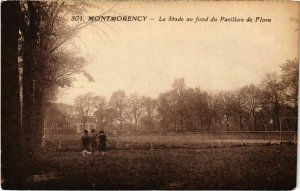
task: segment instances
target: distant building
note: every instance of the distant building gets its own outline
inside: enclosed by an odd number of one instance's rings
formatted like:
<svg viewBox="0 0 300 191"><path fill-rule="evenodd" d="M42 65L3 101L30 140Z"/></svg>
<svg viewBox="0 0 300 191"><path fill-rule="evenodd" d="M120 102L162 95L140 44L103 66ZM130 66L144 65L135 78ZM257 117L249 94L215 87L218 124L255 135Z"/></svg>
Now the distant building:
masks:
<svg viewBox="0 0 300 191"><path fill-rule="evenodd" d="M82 133L84 129L84 122L83 124L82 119L78 118L74 118L73 120L69 122L69 127L70 125L71 129L74 129L76 133ZM86 122L85 126L85 130L88 130L89 132L93 129L97 130L96 131L100 130L97 128L97 126L95 118L88 118L88 122Z"/></svg>
<svg viewBox="0 0 300 191"><path fill-rule="evenodd" d="M45 134L59 135L66 134L72 134L81 133L84 129L84 125L81 118L80 118L76 115L76 111L74 107L74 106L69 105L60 103L48 103L46 108L45 123ZM92 129L96 129L97 131L96 119L93 117L89 117L85 126L85 130L91 131Z"/></svg>

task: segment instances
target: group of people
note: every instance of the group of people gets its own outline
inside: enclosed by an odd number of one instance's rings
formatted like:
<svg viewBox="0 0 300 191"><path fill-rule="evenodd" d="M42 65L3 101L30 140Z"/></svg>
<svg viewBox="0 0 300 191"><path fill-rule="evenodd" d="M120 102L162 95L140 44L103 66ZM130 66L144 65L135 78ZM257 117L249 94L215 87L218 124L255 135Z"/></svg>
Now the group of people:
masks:
<svg viewBox="0 0 300 191"><path fill-rule="evenodd" d="M99 151L104 157L106 150L106 142L108 142L110 144L103 130L100 131L98 135L95 129L92 129L90 135L88 131L89 130L84 130L81 138L82 142L82 153L83 157L87 155L94 154L98 155Z"/></svg>

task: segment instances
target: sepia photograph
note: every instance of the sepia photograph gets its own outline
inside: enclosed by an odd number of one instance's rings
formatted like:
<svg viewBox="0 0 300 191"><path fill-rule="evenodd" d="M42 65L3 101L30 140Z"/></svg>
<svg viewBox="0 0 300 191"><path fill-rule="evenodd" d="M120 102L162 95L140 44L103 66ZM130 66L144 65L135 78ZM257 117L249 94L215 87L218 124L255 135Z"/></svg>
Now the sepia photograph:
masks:
<svg viewBox="0 0 300 191"><path fill-rule="evenodd" d="M286 1L135 1L60 0L42 1L23 1L1 1L1 188L5 190L292 190L297 188L298 95L299 89L299 25L300 7L298 2Z"/></svg>

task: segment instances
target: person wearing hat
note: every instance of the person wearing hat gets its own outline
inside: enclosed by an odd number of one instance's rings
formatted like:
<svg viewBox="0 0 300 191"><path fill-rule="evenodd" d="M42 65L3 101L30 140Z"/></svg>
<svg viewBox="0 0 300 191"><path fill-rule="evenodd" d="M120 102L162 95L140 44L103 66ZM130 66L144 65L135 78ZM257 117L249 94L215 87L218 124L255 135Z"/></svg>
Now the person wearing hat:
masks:
<svg viewBox="0 0 300 191"><path fill-rule="evenodd" d="M88 132L89 131L85 130L84 129L83 134L81 137L82 143L82 153L83 157L88 154L91 154L90 149L90 142L91 144L90 138L88 134Z"/></svg>
<svg viewBox="0 0 300 191"><path fill-rule="evenodd" d="M103 130L102 129L99 133L99 137L98 135L99 140L98 151L102 153L103 157L105 155L106 149L106 142L108 142L110 144L108 140L107 139L106 135L105 135Z"/></svg>

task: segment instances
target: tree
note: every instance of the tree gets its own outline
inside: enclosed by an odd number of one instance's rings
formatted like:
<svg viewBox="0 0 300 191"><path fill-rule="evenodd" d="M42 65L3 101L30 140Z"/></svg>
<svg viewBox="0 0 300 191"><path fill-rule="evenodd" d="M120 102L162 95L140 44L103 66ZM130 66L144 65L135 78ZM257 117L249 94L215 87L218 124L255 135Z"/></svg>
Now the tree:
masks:
<svg viewBox="0 0 300 191"><path fill-rule="evenodd" d="M125 114L127 106L128 105L127 98L124 91L120 90L114 92L113 93L110 99L110 105L114 111L115 115L115 119L120 123L121 132L122 134L123 128L123 122L125 121L126 117L125 118L126 112Z"/></svg>
<svg viewBox="0 0 300 191"><path fill-rule="evenodd" d="M24 144L25 152L29 159L34 157L34 151L36 147L35 143L36 133L36 125L34 122L35 107L34 98L34 67L37 63L38 37L41 19L41 15L38 10L41 3L39 2L28 2L24 3L20 2L22 9L21 15L23 15L20 29L22 36L21 56L23 62L22 64L23 68L22 85L23 92L22 93L23 108L22 117L23 120L22 127L24 135ZM35 138L33 140L33 134Z"/></svg>
<svg viewBox="0 0 300 191"><path fill-rule="evenodd" d="M269 107L271 108L273 121L274 127L275 130L277 126L278 130L279 129L280 121L280 107L282 100L282 88L283 90L282 84L280 80L280 76L276 73L269 73L271 74L266 74L266 78L262 81L263 92L263 96L262 97L266 99L269 103Z"/></svg>
<svg viewBox="0 0 300 191"><path fill-rule="evenodd" d="M96 96L95 99L95 109L94 116L98 125L98 127L104 130L107 125L111 122L113 121L113 119L114 115L113 110L109 105L105 98L105 97L100 96Z"/></svg>
<svg viewBox="0 0 300 191"><path fill-rule="evenodd" d="M221 92L217 95L219 103L220 111L219 111L221 115L225 117L226 124L226 128L228 132L230 128L230 123L229 121L230 117L233 117L235 108L234 101L234 96L233 92L228 91L225 91Z"/></svg>
<svg viewBox="0 0 300 191"><path fill-rule="evenodd" d="M236 90L233 94L232 101L233 101L232 105L233 113L238 116L239 126L239 130L242 131L243 129L243 120L247 115L247 111L245 111L244 104L243 105L243 100L242 96L243 96L240 92L240 90Z"/></svg>
<svg viewBox="0 0 300 191"><path fill-rule="evenodd" d="M260 106L259 98L261 93L259 89L259 88L252 84L249 85L244 87L240 89L241 98L242 102L243 108L252 115L254 124L254 129L257 130L257 118L256 114L257 110Z"/></svg>
<svg viewBox="0 0 300 191"><path fill-rule="evenodd" d="M158 98L157 101L157 110L159 118L160 126L162 130L164 130L168 131L171 125L172 125L173 113L173 108L174 100L173 100L170 92L165 92L167 93L161 93Z"/></svg>
<svg viewBox="0 0 300 191"><path fill-rule="evenodd" d="M2 188L11 190L14 189L24 189L24 171L20 171L20 169L24 169L22 161L23 156L22 149L22 133L21 128L20 97L19 75L18 60L18 43L20 23L19 16L20 7L18 2L3 2L1 9L1 38L2 40L1 45L2 65L1 76L2 80L1 87L1 118L1 150L2 152L1 157L2 161L1 165L2 173ZM15 18L12 23L11 18Z"/></svg>
<svg viewBox="0 0 300 191"><path fill-rule="evenodd" d="M32 155L34 148L37 148L41 141L42 133L42 126L44 119L44 105L48 98L47 93L51 92L54 88L68 86L72 85L72 79L70 76L75 73L82 73L90 80L90 76L83 70L84 60L73 53L65 47L63 45L77 34L80 29L90 24L85 22L74 25L68 22L69 15L76 14L82 14L88 4L85 2L64 2L54 1L50 2L30 1L26 2L20 1L21 11L21 19L20 58L22 62L23 76L22 75L23 87L23 127L26 141L25 141L28 152ZM34 135L35 139L31 139Z"/></svg>
<svg viewBox="0 0 300 191"><path fill-rule="evenodd" d="M184 131L184 123L186 111L186 108L184 100L185 100L184 94L186 89L186 85L184 79L185 78L178 78L180 79L175 79L172 85L175 98L175 103L174 107L176 116L176 120L177 118L180 124L181 130L182 131Z"/></svg>
<svg viewBox="0 0 300 191"><path fill-rule="evenodd" d="M216 93L209 93L208 96L208 112L207 110L208 115L209 131L211 128L211 126L212 124L215 129L216 127L218 131L220 127L220 125L223 119L224 113L222 113L224 108L222 104L223 102L222 98Z"/></svg>
<svg viewBox="0 0 300 191"><path fill-rule="evenodd" d="M88 120L88 117L93 113L96 106L96 98L91 95L93 94L89 93L86 93L88 94L81 95L77 97L76 96L75 103L75 107L77 111L78 116L82 119L83 126L83 130L85 130L85 127Z"/></svg>
<svg viewBox="0 0 300 191"><path fill-rule="evenodd" d="M129 111L132 116L134 120L135 130L137 130L138 125L138 121L143 111L142 102L142 98L136 94L133 94L129 96L129 104L128 102Z"/></svg>
<svg viewBox="0 0 300 191"><path fill-rule="evenodd" d="M154 123L153 125L153 120L154 114L156 107L156 100L155 100L150 97L144 97L143 96L142 101L143 99L142 104L145 110L147 120L147 124L148 128L149 128L153 127Z"/></svg>
<svg viewBox="0 0 300 191"><path fill-rule="evenodd" d="M294 116L297 116L298 112L298 100L299 74L299 67L298 63L299 63L297 59L293 59L295 60L287 60L287 62L280 66L281 68L282 73L281 76L281 80L284 87L283 92L284 92L283 97L284 95L285 104L291 107L294 113Z"/></svg>
<svg viewBox="0 0 300 191"><path fill-rule="evenodd" d="M203 91L199 88L195 88L195 95L193 103L190 107L193 107L193 110L195 114L195 118L197 126L197 129L200 130L204 128L205 122L205 118L207 118L207 128L210 129L211 119L211 111L209 108L209 94L208 96L207 92ZM195 106L192 106L193 105Z"/></svg>
<svg viewBox="0 0 300 191"><path fill-rule="evenodd" d="M189 88L185 90L184 95L185 99L184 100L185 110L185 114L186 126L186 130L194 130L194 125L198 124L195 122L198 121L197 104L196 105L197 100L198 100L194 89L190 88Z"/></svg>

